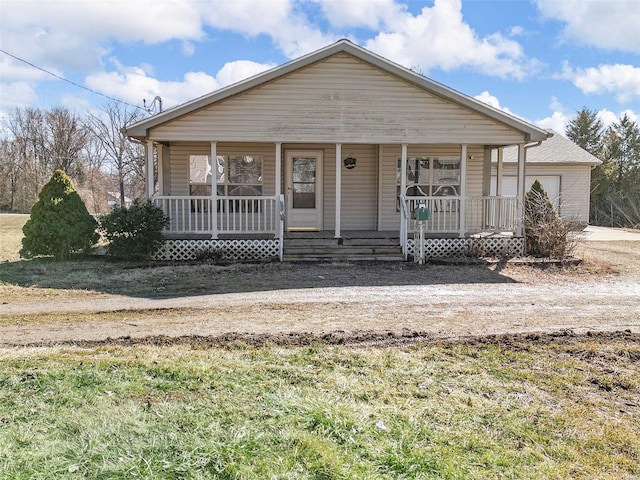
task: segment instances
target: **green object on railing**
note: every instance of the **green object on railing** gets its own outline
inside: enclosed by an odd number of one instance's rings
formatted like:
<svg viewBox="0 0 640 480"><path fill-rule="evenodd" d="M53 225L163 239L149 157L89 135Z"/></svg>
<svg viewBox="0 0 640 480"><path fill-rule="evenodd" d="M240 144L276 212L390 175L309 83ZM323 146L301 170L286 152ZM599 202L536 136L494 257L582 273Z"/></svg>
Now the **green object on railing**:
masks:
<svg viewBox="0 0 640 480"><path fill-rule="evenodd" d="M422 205L415 209L415 219L418 221L426 221L430 219L430 217L431 213L429 209Z"/></svg>

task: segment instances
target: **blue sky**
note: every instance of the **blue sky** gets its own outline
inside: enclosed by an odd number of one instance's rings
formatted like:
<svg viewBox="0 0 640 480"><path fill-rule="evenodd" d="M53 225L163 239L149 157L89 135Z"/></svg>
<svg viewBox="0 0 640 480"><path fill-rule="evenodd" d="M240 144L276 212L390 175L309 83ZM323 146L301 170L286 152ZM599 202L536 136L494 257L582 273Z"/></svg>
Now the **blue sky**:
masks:
<svg viewBox="0 0 640 480"><path fill-rule="evenodd" d="M13 56L0 52L0 118L16 107L41 107L65 106L81 114L98 109L106 98L58 79L11 57L15 56L101 94L138 106L158 95L169 108L345 38L446 85L544 127L562 131L567 121L583 106L598 112L605 125L627 112L635 121L640 114L640 0L216 0L0 0L0 48Z"/></svg>

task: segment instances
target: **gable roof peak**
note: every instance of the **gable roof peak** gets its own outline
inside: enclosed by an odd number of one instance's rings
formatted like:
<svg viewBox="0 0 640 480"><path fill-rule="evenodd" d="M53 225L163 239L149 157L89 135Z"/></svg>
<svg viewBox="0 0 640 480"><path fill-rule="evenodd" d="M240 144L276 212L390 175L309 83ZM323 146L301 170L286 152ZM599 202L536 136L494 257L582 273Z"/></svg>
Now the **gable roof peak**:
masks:
<svg viewBox="0 0 640 480"><path fill-rule="evenodd" d="M141 121L124 129L125 134L131 137L144 138L148 136L149 129L253 88L259 86L342 52L349 54L355 58L372 65L388 73L413 84L422 89L507 125L526 134L528 141L542 141L550 136L548 132L519 118L492 107L480 101L424 76L360 46L349 39L343 38L335 42L291 61L197 98Z"/></svg>

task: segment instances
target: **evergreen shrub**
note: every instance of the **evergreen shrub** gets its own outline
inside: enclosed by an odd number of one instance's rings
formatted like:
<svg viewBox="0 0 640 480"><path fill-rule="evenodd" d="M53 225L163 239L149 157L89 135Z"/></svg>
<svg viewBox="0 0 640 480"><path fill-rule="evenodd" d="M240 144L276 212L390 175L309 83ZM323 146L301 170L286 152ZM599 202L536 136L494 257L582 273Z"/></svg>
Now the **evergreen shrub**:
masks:
<svg viewBox="0 0 640 480"><path fill-rule="evenodd" d="M99 236L95 229L99 226L96 221L88 211L84 203L76 191L72 181L62 170L56 170L51 179L42 189L36 202L32 208L30 217L23 228L24 235L20 257L29 258L40 255L51 255L57 260L68 259L73 252L86 251L99 240Z"/></svg>
<svg viewBox="0 0 640 480"><path fill-rule="evenodd" d="M162 231L169 223L169 219L160 208L156 206L150 201L135 200L131 207L116 207L108 214L101 217L100 222L102 231L109 243L107 247L107 255L113 258L128 260L150 260L164 243Z"/></svg>

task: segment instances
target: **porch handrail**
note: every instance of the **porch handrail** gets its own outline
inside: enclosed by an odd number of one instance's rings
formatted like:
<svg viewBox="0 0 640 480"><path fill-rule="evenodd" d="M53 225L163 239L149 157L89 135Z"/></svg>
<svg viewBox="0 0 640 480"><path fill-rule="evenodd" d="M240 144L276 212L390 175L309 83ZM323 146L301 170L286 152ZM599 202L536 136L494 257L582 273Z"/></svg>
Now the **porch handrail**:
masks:
<svg viewBox="0 0 640 480"><path fill-rule="evenodd" d="M483 196L462 198L458 196L411 196L406 198L406 208L409 212L414 210L418 205L423 204L431 211L431 216L427 223L427 232L432 233L458 234L460 230L460 215L465 214L465 228L468 233L493 232L515 232L520 224L517 209L517 198L513 196ZM407 228L407 234L411 233L415 228L415 222L409 218ZM466 208L462 209L462 201Z"/></svg>
<svg viewBox="0 0 640 480"><path fill-rule="evenodd" d="M163 210L170 219L170 224L166 231L172 233L205 233L215 236L219 233L240 234L269 234L278 235L278 203L280 199L276 196L216 196L216 207L212 209L213 201L212 196L184 196L156 196L151 200ZM213 229L217 224L217 230Z"/></svg>
<svg viewBox="0 0 640 480"><path fill-rule="evenodd" d="M508 231L513 232L520 226L521 222L518 216L518 199L514 196L483 196L479 197L468 198L466 202L467 210L467 216L470 229L477 232L485 231L492 232L504 232Z"/></svg>
<svg viewBox="0 0 640 480"><path fill-rule="evenodd" d="M426 224L426 231L432 233L459 233L460 229L460 196L409 196L407 199L407 209L412 212L420 205L424 205L430 210L431 214L430 218ZM408 233L414 231L415 227L415 221L408 219Z"/></svg>
<svg viewBox="0 0 640 480"><path fill-rule="evenodd" d="M402 213L404 218L407 219L409 218L407 203L407 197L405 194L401 194L400 197L400 204Z"/></svg>

